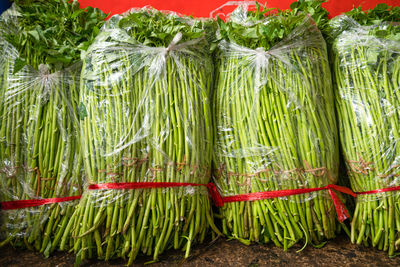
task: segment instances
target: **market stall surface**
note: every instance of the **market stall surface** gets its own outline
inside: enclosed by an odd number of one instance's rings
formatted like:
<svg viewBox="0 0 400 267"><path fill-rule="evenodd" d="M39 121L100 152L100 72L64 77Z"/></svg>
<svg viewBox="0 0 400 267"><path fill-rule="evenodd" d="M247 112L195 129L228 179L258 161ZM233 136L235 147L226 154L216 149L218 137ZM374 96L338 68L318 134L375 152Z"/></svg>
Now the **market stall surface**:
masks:
<svg viewBox="0 0 400 267"><path fill-rule="evenodd" d="M222 238L207 244L193 247L191 258L184 260L181 253L176 251L169 251L161 257L159 262L147 266L243 266L247 267L270 266L352 266L378 266L382 267L389 266L400 266L400 256L389 258L386 253L373 248L368 248L351 244L347 237L341 236L331 241L322 248L318 249L310 246L299 252L300 246L295 247L285 252L280 248L275 247L272 245L256 245L246 246L237 241L228 241ZM10 247L5 247L0 250L0 266L56 267L74 266L74 255L63 253L57 253L48 259L43 259L42 256L29 251L23 251L14 249ZM86 262L81 266L124 266L124 261L117 260L106 263L102 261L94 261ZM143 257L139 257L135 263L135 266L144 266L151 258Z"/></svg>

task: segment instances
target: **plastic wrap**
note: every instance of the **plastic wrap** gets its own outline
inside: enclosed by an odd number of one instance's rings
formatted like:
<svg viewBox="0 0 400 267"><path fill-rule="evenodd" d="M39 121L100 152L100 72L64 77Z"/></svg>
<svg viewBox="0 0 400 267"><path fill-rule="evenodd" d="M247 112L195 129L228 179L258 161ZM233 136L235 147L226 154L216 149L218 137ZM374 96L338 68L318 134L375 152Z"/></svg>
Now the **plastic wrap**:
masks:
<svg viewBox="0 0 400 267"><path fill-rule="evenodd" d="M17 31L18 29L18 17L20 17L20 13L16 8L14 3L12 6L5 11L0 15L0 39L4 39L4 35L8 33L13 33Z"/></svg>
<svg viewBox="0 0 400 267"><path fill-rule="evenodd" d="M331 77L328 60L325 41L311 18L304 16L302 23L289 34L267 51L262 47L251 49L226 40L221 41L218 48L217 63L217 78L213 100L213 112L216 126L214 136L215 183L223 197L240 195L257 192L276 191L290 189L317 188L336 183L338 171L338 142ZM253 201L240 201L226 204L221 208L223 232L245 243L256 242L272 242L286 249L300 241L317 245L329 238L334 238L337 227L336 215L332 200L325 189L317 192ZM260 25L259 30L263 30L262 26L273 22L274 16L258 21L248 22L245 8L241 7L233 12L229 19L235 23L252 26L255 22ZM251 35L253 27L244 33Z"/></svg>
<svg viewBox="0 0 400 267"><path fill-rule="evenodd" d="M362 26L350 17L342 16L332 20L334 41L332 45L332 58L336 87L336 97L341 143L352 188L356 192L360 193L357 200L352 226L351 238L353 243L372 245L389 252L392 256L398 250L400 243L399 231L400 227L400 195L398 189L390 191L393 187L400 186L400 148L399 144L400 132L399 124L400 120L400 24L386 24L367 26ZM379 193L381 189L389 191Z"/></svg>
<svg viewBox="0 0 400 267"><path fill-rule="evenodd" d="M17 74L8 76L8 84L4 96L1 134L2 144L1 154L2 166L1 180L2 188L2 201L9 201L31 199L40 199L79 195L81 187L81 182L79 148L76 138L76 127L73 122L75 118L70 114L74 112L66 102L66 98L74 98L78 92L74 79L78 77L67 72L61 72L50 74L45 74L26 68ZM72 206L76 204L71 202L56 205L6 211L2 211L3 219L3 229L6 233L6 241L11 243L15 246L32 246L43 253L47 248L53 250L57 245L53 235L59 238L71 213ZM49 243L50 239L55 243Z"/></svg>
<svg viewBox="0 0 400 267"><path fill-rule="evenodd" d="M81 52L85 50L97 34L106 16L101 10L88 7L81 10L78 1L48 0L50 1L16 1L0 22L1 35L11 46L4 51L4 76L3 94L0 100L0 198L2 222L0 230L5 239L0 245L10 243L15 246L38 250L47 256L57 248L69 249L73 241L72 237L63 235L79 198L81 194L83 175L82 169L83 163L80 151L78 108L80 90Z"/></svg>
<svg viewBox="0 0 400 267"><path fill-rule="evenodd" d="M13 6L1 14L0 19L0 110L2 110L1 102L2 102L4 92L3 87L3 81L7 72L6 67L7 52L14 48L5 40L5 35L11 33L15 32L17 30L16 21L19 14Z"/></svg>
<svg viewBox="0 0 400 267"><path fill-rule="evenodd" d="M82 186L82 162L78 138L77 102L79 98L79 75L81 68L79 64L60 71L50 71L47 65L42 64L36 69L28 65L22 65L18 50L7 42L2 42L2 57L3 71L1 88L0 111L0 180L1 224L0 228L2 240L0 246L10 244L16 247L24 247L42 252L47 256L60 245L62 236L77 201L70 201L49 205L30 206L24 207L25 201L32 202L55 198L60 198L80 195ZM7 19L17 25L18 12L13 8L8 11Z"/></svg>
<svg viewBox="0 0 400 267"><path fill-rule="evenodd" d="M45 66L41 65L39 71L27 66L18 72L13 74L14 65L13 54L16 50L10 50L8 62L8 74L5 80L5 89L2 105L0 136L0 164L1 202L65 197L81 195L82 179L80 151L77 134L76 106L79 92L79 67L53 73L49 73ZM43 252L46 256L58 246L67 223L77 202L73 200L57 204L26 208L20 208L1 211L2 219L2 232L6 235L2 245L10 243L14 246L25 247Z"/></svg>
<svg viewBox="0 0 400 267"><path fill-rule="evenodd" d="M197 240L201 242L207 235L212 218L211 206L206 186L182 186L175 188L156 188L155 182L192 183L206 185L211 177L212 129L209 98L212 81L213 66L202 26L202 22L145 8L128 12L124 17L115 16L111 18L84 57L84 64L81 81L82 91L79 105L83 151L89 189L85 191L74 217L72 235L76 237L75 250L77 261L95 257L106 260L120 257L129 259L129 265L140 252L157 258L160 253L169 248L184 248L188 257L191 244ZM140 39L141 34L153 30L146 27L147 20L154 20L153 26L158 28L148 38ZM147 189L141 187L134 189L123 183L146 183ZM107 189L89 190L105 184L112 185ZM200 33L193 39L191 33L196 31ZM160 29L165 29L164 35L159 33ZM153 44L167 42L165 46ZM139 15L143 20L143 26L140 22Z"/></svg>

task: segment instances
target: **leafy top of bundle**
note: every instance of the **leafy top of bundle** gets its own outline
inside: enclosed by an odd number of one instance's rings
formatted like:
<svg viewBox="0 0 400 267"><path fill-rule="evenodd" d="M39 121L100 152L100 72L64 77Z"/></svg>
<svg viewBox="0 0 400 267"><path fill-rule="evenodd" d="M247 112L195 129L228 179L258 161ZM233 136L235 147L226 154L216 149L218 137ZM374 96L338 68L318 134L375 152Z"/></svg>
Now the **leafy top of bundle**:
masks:
<svg viewBox="0 0 400 267"><path fill-rule="evenodd" d="M168 47L178 33L182 36L179 42L185 42L191 40L200 38L211 39L212 32L215 32L215 23L210 20L201 20L190 17L179 16L174 13L167 13L148 8L138 10L134 10L130 12L121 19L119 21L117 26L127 31L132 38L139 43L151 47Z"/></svg>
<svg viewBox="0 0 400 267"><path fill-rule="evenodd" d="M381 3L376 6L375 8L364 11L359 7L355 8L354 6L352 10L345 13L348 17L350 17L356 21L361 25L375 25L380 24L386 22L400 22L400 7L396 6L397 7L388 6L387 4Z"/></svg>
<svg viewBox="0 0 400 267"><path fill-rule="evenodd" d="M328 24L328 12L320 6L323 0L312 1L300 0L291 4L291 10L282 10L275 8L269 8L262 6L256 1L256 10L247 10L247 6L240 6L230 14L229 18L225 23L219 16L217 20L219 28L218 35L218 40L226 40L248 48L255 49L262 46L266 51L271 48L290 34L294 29L303 24L307 16L312 17L317 25Z"/></svg>
<svg viewBox="0 0 400 267"><path fill-rule="evenodd" d="M98 9L90 7L81 9L77 0L70 1L60 0L15 0L15 8L18 13L16 18L18 26L18 30L10 34L6 34L5 39L15 47L20 52L20 58L17 59L15 72L19 70L27 64L37 69L40 64L45 64L53 71L65 68L79 61L81 52L87 49L99 31L103 24L107 15Z"/></svg>
<svg viewBox="0 0 400 267"><path fill-rule="evenodd" d="M291 3L290 7L290 11L285 11L293 15L306 14L310 15L312 17L319 29L323 29L329 26L329 13L323 6L322 8L322 4L326 2L326 0L317 0L313 1L305 0L299 0L292 3Z"/></svg>
<svg viewBox="0 0 400 267"><path fill-rule="evenodd" d="M354 8L350 11L345 13L345 16L339 16L331 20L330 25L330 38L333 39L343 32L359 28L364 25L363 30L368 31L368 34L380 38L388 39L396 41L400 41L400 7L393 7L383 3L377 5L375 8L364 11L360 7Z"/></svg>

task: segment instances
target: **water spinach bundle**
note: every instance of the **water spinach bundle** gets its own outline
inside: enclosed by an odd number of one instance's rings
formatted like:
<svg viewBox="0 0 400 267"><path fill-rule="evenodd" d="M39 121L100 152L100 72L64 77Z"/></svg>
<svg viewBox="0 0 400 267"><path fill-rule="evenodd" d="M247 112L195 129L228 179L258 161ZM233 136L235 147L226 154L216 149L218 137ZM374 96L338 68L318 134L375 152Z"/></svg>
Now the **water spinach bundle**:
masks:
<svg viewBox="0 0 400 267"><path fill-rule="evenodd" d="M91 8L80 9L77 1L68 2L61 0L41 1L15 1L11 18L18 26L16 31L6 33L2 36L10 46L4 53L4 69L0 117L0 188L2 205L1 218L2 216L1 230L4 235L1 246L9 243L16 247L23 247L43 252L46 256L59 247L63 233L78 201L69 201L50 205L24 206L27 202L53 198L73 197L81 194L82 182L82 161L78 136L77 104L79 100L80 52L85 49L101 27L106 15L99 10Z"/></svg>
<svg viewBox="0 0 400 267"><path fill-rule="evenodd" d="M296 11L277 11L258 7L255 11L249 11L243 6L237 8L226 22L219 20L219 39L216 70L217 76L213 101L213 110L215 118L215 134L214 158L216 171L214 180L223 197L238 196L236 202L225 203L221 210L223 233L247 244L251 242L271 242L286 249L299 242L310 243L318 246L334 236L340 225L337 222L335 208L327 190L246 202L256 195L251 193L283 190L317 188L336 183L338 168L338 142L331 77L325 42L313 19Z"/></svg>
<svg viewBox="0 0 400 267"><path fill-rule="evenodd" d="M80 113L80 131L82 138L85 171L87 175L88 186L65 234L71 232L75 239L74 249L78 263L87 258L97 258L107 260L114 258L128 258L130 265L139 253L153 256L155 261L164 250L172 248L185 250L188 257L192 243L196 241L203 242L213 222L211 206L206 185L211 176L212 132L210 109L210 92L213 75L213 66L209 51L206 30L212 23L205 22L149 9L131 10L126 15L112 17L85 55L81 82L82 88L79 107ZM181 183L199 184L190 186ZM173 183L171 188L165 183Z"/></svg>
<svg viewBox="0 0 400 267"><path fill-rule="evenodd" d="M351 184L353 190L360 193L357 198L354 214L351 224L351 239L353 243L369 245L387 251L391 256L399 251L400 241L400 195L397 188L394 192L393 187L399 186L400 167L399 163L400 157L400 27L400 7L391 8L384 4L379 4L372 10L364 12L360 8L356 8L342 16L336 18L330 21L332 45L332 60L336 93L336 101L339 120L340 138ZM389 191L379 193L375 191L380 189Z"/></svg>

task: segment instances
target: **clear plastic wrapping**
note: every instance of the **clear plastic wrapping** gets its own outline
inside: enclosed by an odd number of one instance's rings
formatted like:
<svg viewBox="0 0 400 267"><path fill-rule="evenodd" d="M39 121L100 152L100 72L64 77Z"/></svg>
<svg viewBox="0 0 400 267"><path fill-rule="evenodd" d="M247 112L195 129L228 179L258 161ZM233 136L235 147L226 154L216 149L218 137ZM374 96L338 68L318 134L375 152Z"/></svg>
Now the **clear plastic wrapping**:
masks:
<svg viewBox="0 0 400 267"><path fill-rule="evenodd" d="M17 29L16 24L18 13L13 6L2 13L0 17L0 110L2 110L1 101L4 97L3 95L4 93L3 83L4 79L7 74L6 66L7 54L14 48L6 41L5 36L6 34L15 32Z"/></svg>
<svg viewBox="0 0 400 267"><path fill-rule="evenodd" d="M80 150L78 136L77 104L79 99L79 73L81 68L79 64L68 69L55 72L51 72L46 65L40 65L38 70L26 65L19 69L19 53L14 47L5 42L2 53L3 74L1 87L0 112L0 202L67 197L81 195L82 179ZM63 232L72 213L77 200L49 205L11 210L0 210L2 239L1 246L10 243L16 247L24 247L42 252L47 256L59 246Z"/></svg>
<svg viewBox="0 0 400 267"><path fill-rule="evenodd" d="M350 17L342 16L330 21L333 28L332 61L335 79L336 97L341 143L352 188L356 192L363 192L400 186L400 148L399 144L400 132L400 42L399 38L400 24L385 24L369 26L362 26ZM398 190L389 192L358 195L352 226L352 241L359 244L363 243L370 244L384 250L388 250L391 256L400 244L400 215L399 211L400 195Z"/></svg>
<svg viewBox="0 0 400 267"><path fill-rule="evenodd" d="M3 239L0 246L9 243L17 247L24 247L42 252L46 257L57 248L70 249L73 242L72 236L63 236L82 191L83 171L83 162L79 137L78 105L80 92L81 52L85 50L97 34L107 15L97 9L89 7L81 10L78 1L52 1L16 1L0 18L0 38L7 41L5 48L0 51L3 55L4 71L0 103L0 196L2 221L0 230Z"/></svg>
<svg viewBox="0 0 400 267"><path fill-rule="evenodd" d="M223 196L231 196L256 192L322 187L336 183L338 171L338 142L331 77L325 42L311 17L305 17L304 21L287 36L266 52L264 48L250 49L225 40L219 43L216 72L217 76L213 102L213 112L215 120L215 183ZM327 191L319 191L300 195L254 201L227 203L221 208L223 229L224 233L245 242L272 242L286 249L300 241L319 245L324 240L334 237L337 227L335 209ZM246 9L236 9L229 19L239 23L246 17ZM257 23L266 25L272 18L267 17Z"/></svg>
<svg viewBox="0 0 400 267"><path fill-rule="evenodd" d="M167 47L154 47L141 43L130 27L121 22L124 17L114 16L109 21L85 55L81 81L82 92L79 105L83 153L88 184L147 182L163 182L207 184L211 176L212 126L209 101L213 75L213 66L204 32L199 38L182 40L185 32L177 32ZM106 260L119 257L129 258L129 265L141 253L152 255L156 260L161 252L169 248L184 248L188 256L192 242L204 240L212 220L211 206L206 186L185 186L176 188L86 190L75 214L69 234L76 237L75 248L78 262L84 259L96 257ZM183 31L201 22L171 14L164 14L147 8L128 12L126 16L137 11L148 19L154 16L166 16L167 20L174 21L174 27L181 27ZM152 41L165 38L154 33ZM164 28L170 27L157 21ZM165 36L171 33L167 29Z"/></svg>

